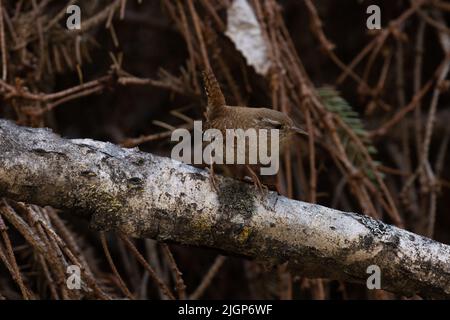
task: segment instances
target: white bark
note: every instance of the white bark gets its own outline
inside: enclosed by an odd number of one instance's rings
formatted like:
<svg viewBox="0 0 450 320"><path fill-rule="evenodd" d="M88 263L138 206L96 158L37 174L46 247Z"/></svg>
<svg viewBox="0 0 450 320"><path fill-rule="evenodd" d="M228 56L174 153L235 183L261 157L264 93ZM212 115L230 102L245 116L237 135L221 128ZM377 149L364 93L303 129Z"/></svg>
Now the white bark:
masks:
<svg viewBox="0 0 450 320"><path fill-rule="evenodd" d="M230 254L240 255L270 264L287 263L293 272L310 277L320 277L364 283L369 275L366 271L369 265L378 265L381 270L381 288L406 295L416 294L437 298L450 297L450 246L445 245L359 214L343 212L321 206L289 199L271 192L264 198L250 185L218 176L218 194L212 189L206 172L170 159L156 156L133 149L124 149L112 144L85 139L72 140L64 139L48 130L19 127L6 120L0 120L0 195L17 200L69 210L89 219L92 227L98 230L111 230L120 231L132 236L216 248Z"/></svg>

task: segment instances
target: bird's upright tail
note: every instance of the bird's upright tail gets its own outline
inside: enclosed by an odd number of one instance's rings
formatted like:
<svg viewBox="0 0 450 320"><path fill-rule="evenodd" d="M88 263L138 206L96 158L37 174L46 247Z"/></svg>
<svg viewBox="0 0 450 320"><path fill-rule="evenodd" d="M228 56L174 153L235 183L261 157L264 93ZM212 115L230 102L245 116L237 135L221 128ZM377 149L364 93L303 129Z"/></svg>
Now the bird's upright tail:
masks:
<svg viewBox="0 0 450 320"><path fill-rule="evenodd" d="M202 71L203 82L207 97L207 109L206 113L208 118L212 116L215 112L224 107L226 104L225 98L222 92L219 84L214 74L210 69Z"/></svg>

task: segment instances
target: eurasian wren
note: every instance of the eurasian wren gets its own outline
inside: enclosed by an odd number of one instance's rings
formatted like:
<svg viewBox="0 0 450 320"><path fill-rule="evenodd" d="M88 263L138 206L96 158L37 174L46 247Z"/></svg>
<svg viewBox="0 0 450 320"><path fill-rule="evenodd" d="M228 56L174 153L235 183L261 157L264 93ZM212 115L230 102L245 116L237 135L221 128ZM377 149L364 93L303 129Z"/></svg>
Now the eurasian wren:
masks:
<svg viewBox="0 0 450 320"><path fill-rule="evenodd" d="M207 98L206 118L205 129L219 129L224 137L226 133L226 129L243 129L244 131L251 128L256 129L256 132L260 132L259 129L277 129L279 133L279 147L280 153L286 146L293 134L298 133L308 135L304 130L296 126L291 118L281 112L267 108L256 108L226 105L226 101L219 84L214 74L210 71L203 71L202 75ZM260 165L250 165L246 156L246 165L225 165L225 171L231 172L231 175L237 178L244 178L246 170L249 171L254 183L261 187L261 184L254 170L260 167ZM269 146L266 150L270 150Z"/></svg>

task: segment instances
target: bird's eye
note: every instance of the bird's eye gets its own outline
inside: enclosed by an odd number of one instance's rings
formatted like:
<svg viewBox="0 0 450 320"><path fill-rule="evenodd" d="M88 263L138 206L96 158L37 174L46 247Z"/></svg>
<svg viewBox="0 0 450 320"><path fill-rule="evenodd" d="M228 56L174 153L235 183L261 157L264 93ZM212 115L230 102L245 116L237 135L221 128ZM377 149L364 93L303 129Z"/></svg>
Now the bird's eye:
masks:
<svg viewBox="0 0 450 320"><path fill-rule="evenodd" d="M268 126L276 129L282 129L283 125L283 124L279 122L272 119L266 119L268 118L264 119Z"/></svg>

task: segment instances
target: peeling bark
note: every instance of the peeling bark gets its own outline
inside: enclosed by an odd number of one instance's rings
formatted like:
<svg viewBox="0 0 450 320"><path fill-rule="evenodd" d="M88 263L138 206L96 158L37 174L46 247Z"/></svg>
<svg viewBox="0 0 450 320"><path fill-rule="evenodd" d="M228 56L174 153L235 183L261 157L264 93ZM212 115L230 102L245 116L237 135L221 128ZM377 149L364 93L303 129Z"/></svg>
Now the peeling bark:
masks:
<svg viewBox="0 0 450 320"><path fill-rule="evenodd" d="M16 200L70 210L87 218L94 229L120 231L132 236L216 248L231 254L237 254L269 264L287 263L293 272L308 277L320 277L365 283L368 276L366 272L368 265L378 265L381 270L381 285L383 289L406 295L418 294L425 297L450 298L450 246L443 244L356 213L349 213L286 198L271 192L263 198L252 186L226 178L218 177L218 194L212 189L206 172L170 159L156 156L133 149L124 149L112 144L85 139L68 140L60 137L49 130L19 127L7 120L0 120L0 195Z"/></svg>

